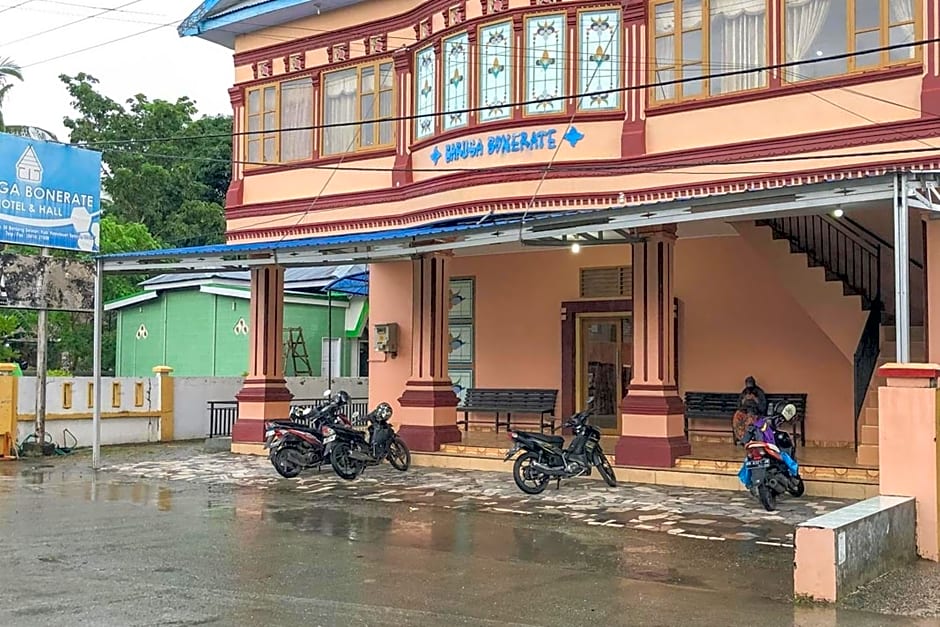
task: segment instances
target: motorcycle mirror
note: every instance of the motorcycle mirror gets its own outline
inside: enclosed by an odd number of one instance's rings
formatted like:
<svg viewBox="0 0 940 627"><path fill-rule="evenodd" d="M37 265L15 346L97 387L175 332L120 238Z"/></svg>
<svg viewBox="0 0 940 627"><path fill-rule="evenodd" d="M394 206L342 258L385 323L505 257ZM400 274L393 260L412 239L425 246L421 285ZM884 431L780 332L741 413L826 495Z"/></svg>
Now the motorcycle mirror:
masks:
<svg viewBox="0 0 940 627"><path fill-rule="evenodd" d="M323 396L325 398L330 398L332 394L332 392L330 389L326 389L323 393L322 397Z"/></svg>

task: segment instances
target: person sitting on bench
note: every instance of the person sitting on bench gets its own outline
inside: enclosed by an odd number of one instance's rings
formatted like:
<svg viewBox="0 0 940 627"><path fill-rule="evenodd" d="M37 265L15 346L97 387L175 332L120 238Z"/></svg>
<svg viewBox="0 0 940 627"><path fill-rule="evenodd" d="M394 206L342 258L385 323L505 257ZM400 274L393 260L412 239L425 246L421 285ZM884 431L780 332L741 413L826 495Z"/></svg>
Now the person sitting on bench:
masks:
<svg viewBox="0 0 940 627"><path fill-rule="evenodd" d="M748 376L745 380L745 386L739 397L738 408L732 419L732 425L736 446L743 439L748 427L752 425L757 418L765 416L767 411L767 401L765 392L757 385L754 376Z"/></svg>

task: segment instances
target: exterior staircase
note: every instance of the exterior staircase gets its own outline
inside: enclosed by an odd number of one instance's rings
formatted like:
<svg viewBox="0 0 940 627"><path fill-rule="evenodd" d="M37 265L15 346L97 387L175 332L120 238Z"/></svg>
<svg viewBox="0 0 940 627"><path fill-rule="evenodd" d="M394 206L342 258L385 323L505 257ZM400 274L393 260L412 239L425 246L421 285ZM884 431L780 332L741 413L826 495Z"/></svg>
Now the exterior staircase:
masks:
<svg viewBox="0 0 940 627"><path fill-rule="evenodd" d="M868 312L860 338L853 338L844 334L858 328L857 320L841 325L842 329L823 329L840 349L854 364L854 387L857 463L866 466L878 466L878 386L885 383L876 373L878 367L895 360L896 349L894 320L884 307L883 294L893 290L882 275L883 251L891 255L891 244L851 219L840 220L826 215L806 215L774 218L756 221L756 226L769 228L775 240L784 240L789 243L790 253L804 256L809 267L822 269L826 283L840 283L843 296L857 297L861 310ZM911 327L911 361L922 361L926 354L924 327ZM911 264L922 267L912 260Z"/></svg>

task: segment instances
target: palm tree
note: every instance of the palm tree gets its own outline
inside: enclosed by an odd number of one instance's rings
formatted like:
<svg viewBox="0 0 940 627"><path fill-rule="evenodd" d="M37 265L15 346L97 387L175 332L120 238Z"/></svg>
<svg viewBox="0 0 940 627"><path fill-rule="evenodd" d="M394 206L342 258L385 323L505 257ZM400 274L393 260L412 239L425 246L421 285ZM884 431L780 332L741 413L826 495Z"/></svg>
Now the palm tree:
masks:
<svg viewBox="0 0 940 627"><path fill-rule="evenodd" d="M0 58L0 132L6 131L3 119L2 110L3 101L13 86L11 80L16 79L22 81L23 79L21 68L9 58Z"/></svg>
<svg viewBox="0 0 940 627"><path fill-rule="evenodd" d="M23 76L21 68L9 58L0 58L0 132L46 141L58 141L54 134L39 127L23 125L5 125L2 110L3 102L8 92L13 86L12 79L23 80Z"/></svg>

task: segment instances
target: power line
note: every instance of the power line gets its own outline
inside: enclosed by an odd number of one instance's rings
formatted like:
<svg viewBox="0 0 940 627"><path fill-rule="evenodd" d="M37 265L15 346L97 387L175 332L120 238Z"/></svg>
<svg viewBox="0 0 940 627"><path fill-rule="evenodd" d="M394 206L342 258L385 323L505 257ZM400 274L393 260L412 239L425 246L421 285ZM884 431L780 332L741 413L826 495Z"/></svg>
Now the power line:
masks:
<svg viewBox="0 0 940 627"><path fill-rule="evenodd" d="M614 93L623 93L665 86L696 82L711 79L736 76L844 59L881 52L927 45L940 42L940 37L936 37L902 44L897 44L819 57L807 60L791 61L750 68L746 68L661 81L647 82L609 89L506 103L505 107L520 107L547 102L575 100ZM82 144L91 147L131 143L143 143L203 139L218 137L231 137L299 131L316 130L373 124L379 122L414 120L432 117L441 117L454 114L466 114L485 111L492 107L484 106L477 106L462 109L423 114L416 113L385 117L380 120L359 120L347 122L327 123L290 127L273 130L240 131L224 134L220 133L185 136L153 138L140 138L124 140L104 140Z"/></svg>
<svg viewBox="0 0 940 627"><path fill-rule="evenodd" d="M29 4L35 0L25 0L17 4L11 6L7 6L0 10L0 14L4 13L23 6Z"/></svg>
<svg viewBox="0 0 940 627"><path fill-rule="evenodd" d="M88 14L75 12L49 7L41 8L37 6L35 7L24 7L23 10L38 13L67 17L71 17L92 18ZM95 17L94 19L105 21L129 24L136 24L155 25L157 22L139 19L128 19L124 17L109 17L103 14ZM4 7L0 13L20 6L18 5ZM151 15L135 12L126 12L129 15ZM69 6L82 7L85 5L77 5L69 3L60 3ZM125 13L124 12L115 10L114 14ZM99 7L85 7L90 8L99 9ZM44 0L43 1L49 2L52 0Z"/></svg>
<svg viewBox="0 0 940 627"><path fill-rule="evenodd" d="M158 25L120 37L76 50L50 57L40 61L27 64L23 66L24 69L64 58L116 43L142 35L174 25L178 20Z"/></svg>
<svg viewBox="0 0 940 627"><path fill-rule="evenodd" d="M141 2L143 0L132 0L112 9L106 9L97 13L87 16L81 18L61 25L8 42L3 42L0 46L10 46L17 43L45 35L106 14Z"/></svg>

